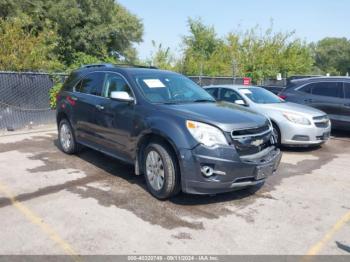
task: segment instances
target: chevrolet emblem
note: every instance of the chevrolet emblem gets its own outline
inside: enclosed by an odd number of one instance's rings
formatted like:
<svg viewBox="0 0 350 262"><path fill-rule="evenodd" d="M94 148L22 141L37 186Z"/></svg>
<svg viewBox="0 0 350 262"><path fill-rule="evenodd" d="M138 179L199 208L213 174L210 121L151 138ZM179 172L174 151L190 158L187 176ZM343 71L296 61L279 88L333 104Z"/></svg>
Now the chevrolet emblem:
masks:
<svg viewBox="0 0 350 262"><path fill-rule="evenodd" d="M262 139L258 139L256 140L251 142L251 145L258 147L259 146L262 144L263 144L264 141Z"/></svg>

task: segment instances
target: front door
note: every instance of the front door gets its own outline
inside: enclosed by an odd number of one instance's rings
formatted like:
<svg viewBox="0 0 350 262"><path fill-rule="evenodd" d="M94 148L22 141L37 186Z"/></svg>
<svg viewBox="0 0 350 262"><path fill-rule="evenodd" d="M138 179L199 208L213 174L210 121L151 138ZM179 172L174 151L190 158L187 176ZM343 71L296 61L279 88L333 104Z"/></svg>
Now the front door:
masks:
<svg viewBox="0 0 350 262"><path fill-rule="evenodd" d="M121 91L128 92L131 97L134 97L133 93L126 81L119 73L107 73L102 96L104 97L102 102L100 104L102 108L98 112L96 116L96 123L99 129L99 134L101 137L101 142L104 150L113 155L121 159L128 161L132 161L132 154L131 152L133 132L137 129L136 122L136 113L135 108L136 106L134 102L128 102L111 99L111 92L116 91Z"/></svg>

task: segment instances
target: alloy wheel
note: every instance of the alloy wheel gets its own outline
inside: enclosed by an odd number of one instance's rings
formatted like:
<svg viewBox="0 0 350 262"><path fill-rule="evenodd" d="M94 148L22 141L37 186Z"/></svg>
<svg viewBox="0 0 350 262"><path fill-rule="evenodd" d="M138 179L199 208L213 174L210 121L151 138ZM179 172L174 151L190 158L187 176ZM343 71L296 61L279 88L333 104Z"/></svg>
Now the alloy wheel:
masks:
<svg viewBox="0 0 350 262"><path fill-rule="evenodd" d="M146 158L146 173L148 180L150 184L154 190L158 191L162 189L164 184L164 165L161 157L157 151L151 150L148 154Z"/></svg>

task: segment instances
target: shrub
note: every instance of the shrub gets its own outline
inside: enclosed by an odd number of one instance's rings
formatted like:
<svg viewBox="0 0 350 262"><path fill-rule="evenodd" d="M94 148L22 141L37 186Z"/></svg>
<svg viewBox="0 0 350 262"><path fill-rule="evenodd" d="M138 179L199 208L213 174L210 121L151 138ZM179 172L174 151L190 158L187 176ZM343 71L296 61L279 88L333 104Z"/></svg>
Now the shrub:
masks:
<svg viewBox="0 0 350 262"><path fill-rule="evenodd" d="M58 94L61 90L63 86L63 84L61 80L56 76L51 77L53 78L54 85L50 90L49 92L50 104L51 109L56 109L57 101L57 96Z"/></svg>

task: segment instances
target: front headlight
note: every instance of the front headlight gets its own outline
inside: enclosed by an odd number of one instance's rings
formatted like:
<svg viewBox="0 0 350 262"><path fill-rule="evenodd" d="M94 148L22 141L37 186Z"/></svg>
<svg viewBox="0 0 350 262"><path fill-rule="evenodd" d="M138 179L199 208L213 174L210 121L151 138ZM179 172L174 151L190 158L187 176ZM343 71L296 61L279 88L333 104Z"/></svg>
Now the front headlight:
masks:
<svg viewBox="0 0 350 262"><path fill-rule="evenodd" d="M301 115L293 113L288 112L284 112L283 115L286 118L290 121L297 124L304 125L311 125L311 122L305 117Z"/></svg>
<svg viewBox="0 0 350 262"><path fill-rule="evenodd" d="M216 145L228 145L227 140L221 130L213 126L199 122L187 120L186 122L186 126L189 131L194 138L200 143L204 144L206 146L210 147Z"/></svg>

